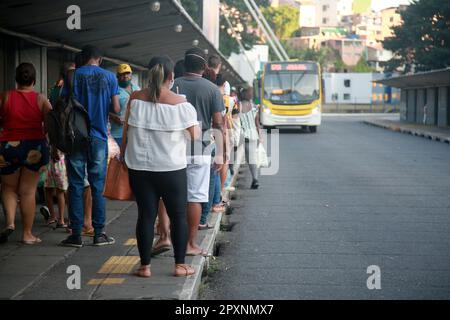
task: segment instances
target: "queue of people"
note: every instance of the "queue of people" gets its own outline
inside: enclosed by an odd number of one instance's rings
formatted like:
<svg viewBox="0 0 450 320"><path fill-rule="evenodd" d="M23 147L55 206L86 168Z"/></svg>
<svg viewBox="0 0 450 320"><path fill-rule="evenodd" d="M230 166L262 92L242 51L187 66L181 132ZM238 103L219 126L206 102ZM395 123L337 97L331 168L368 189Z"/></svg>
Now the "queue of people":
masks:
<svg viewBox="0 0 450 320"><path fill-rule="evenodd" d="M31 63L21 63L16 70L17 88L0 94L0 114L2 130L0 136L0 165L2 201L6 217L6 226L0 233L0 243L5 242L15 229L14 219L18 204L22 215L23 231L22 242L30 246L43 241L31 233L36 210L35 195L40 179L44 183L46 205L40 209L48 224L67 229L69 234L59 245L80 248L84 245L82 236L92 236L94 246L112 245L116 240L105 231L106 208L103 193L112 143L119 146L128 170L130 185L138 207L136 235L141 264L135 274L141 277L151 277L151 257L173 248L175 259L174 276L190 276L196 271L184 262L186 256L208 255L197 243L197 231L212 228L208 223L210 213L225 211L223 195L229 186L233 171L232 160L239 145L244 142L247 160L256 152L254 142L260 139L258 112L252 101L251 88L242 91L241 102L233 95L230 85L220 73L221 63L220 57L213 55L208 58L200 48L193 48L186 51L184 59L175 64L166 56L153 57L149 64L149 84L142 90L132 82L132 68L125 64L118 66L116 74L101 68L102 54L96 46L85 46L74 63L65 64L60 78L47 97L34 91L36 72ZM72 95L88 112L90 124L90 138L87 148L65 155L46 140L46 117L57 100ZM259 185L256 165L249 163L252 176L252 189L257 189ZM161 237L153 248L155 220L159 221L157 232ZM69 214L68 224L64 223L66 202ZM58 211L53 210L56 197Z"/></svg>

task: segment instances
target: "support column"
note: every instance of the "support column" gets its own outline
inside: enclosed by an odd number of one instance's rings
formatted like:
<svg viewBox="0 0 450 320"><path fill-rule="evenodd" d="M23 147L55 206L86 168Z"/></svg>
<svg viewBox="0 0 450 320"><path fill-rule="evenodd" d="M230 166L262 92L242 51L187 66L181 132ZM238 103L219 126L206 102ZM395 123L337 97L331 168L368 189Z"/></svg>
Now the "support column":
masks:
<svg viewBox="0 0 450 320"><path fill-rule="evenodd" d="M438 126L441 127L449 126L450 124L450 123L448 123L450 107L449 104L450 99L449 98L449 91L448 87L439 87L438 90L439 90L438 97L439 95L438 102Z"/></svg>

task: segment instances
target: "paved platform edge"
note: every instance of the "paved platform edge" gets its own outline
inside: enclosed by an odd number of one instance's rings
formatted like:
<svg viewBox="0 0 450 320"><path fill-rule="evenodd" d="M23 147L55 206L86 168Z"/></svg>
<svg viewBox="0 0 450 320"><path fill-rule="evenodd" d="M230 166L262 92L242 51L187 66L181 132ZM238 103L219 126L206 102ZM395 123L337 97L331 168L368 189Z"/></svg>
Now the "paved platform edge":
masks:
<svg viewBox="0 0 450 320"><path fill-rule="evenodd" d="M202 279L204 272L209 266L209 262L213 257L216 240L220 232L220 228L222 223L222 218L226 215L223 213L214 213L210 222L214 225L214 228L209 230L201 243L201 247L206 249L208 253L208 257L195 257L191 265L195 268L196 274L192 277L187 278L178 296L179 300L194 300L198 299ZM244 158L244 151L242 146L238 149L237 156L237 162L234 166L234 174L231 181L231 186L235 186L239 172L239 168L243 162ZM231 192L225 191L224 199L228 199L226 207L230 206L231 200Z"/></svg>
<svg viewBox="0 0 450 320"><path fill-rule="evenodd" d="M427 131L422 129L410 128L405 127L400 124L388 124L381 121L373 120L365 120L364 123L370 125L378 127L396 132L406 133L414 136L423 137L431 140L438 141L445 143L450 144L450 137L444 137L440 136L435 133Z"/></svg>

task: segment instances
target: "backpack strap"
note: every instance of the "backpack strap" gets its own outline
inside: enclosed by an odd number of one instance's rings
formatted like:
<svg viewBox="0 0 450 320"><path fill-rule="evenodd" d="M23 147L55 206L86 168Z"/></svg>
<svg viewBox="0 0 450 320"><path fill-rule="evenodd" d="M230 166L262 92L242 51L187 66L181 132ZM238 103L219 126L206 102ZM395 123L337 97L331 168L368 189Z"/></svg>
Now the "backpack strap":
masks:
<svg viewBox="0 0 450 320"><path fill-rule="evenodd" d="M67 71L67 79L66 79L69 97L70 98L72 98L74 95L73 89L74 85L74 76L75 70L73 69Z"/></svg>

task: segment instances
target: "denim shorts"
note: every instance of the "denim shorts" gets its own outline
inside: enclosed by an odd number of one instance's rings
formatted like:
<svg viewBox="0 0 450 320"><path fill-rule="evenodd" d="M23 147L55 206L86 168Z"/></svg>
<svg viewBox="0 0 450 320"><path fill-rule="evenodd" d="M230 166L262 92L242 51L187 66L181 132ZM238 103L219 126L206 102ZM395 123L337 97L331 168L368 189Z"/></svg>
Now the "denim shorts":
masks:
<svg viewBox="0 0 450 320"><path fill-rule="evenodd" d="M46 139L42 139L40 140L4 141L0 142L0 158L2 162L6 162L6 166L0 169L0 175L9 175L14 173L23 167L35 172L38 172L41 168L49 163L49 148Z"/></svg>

